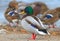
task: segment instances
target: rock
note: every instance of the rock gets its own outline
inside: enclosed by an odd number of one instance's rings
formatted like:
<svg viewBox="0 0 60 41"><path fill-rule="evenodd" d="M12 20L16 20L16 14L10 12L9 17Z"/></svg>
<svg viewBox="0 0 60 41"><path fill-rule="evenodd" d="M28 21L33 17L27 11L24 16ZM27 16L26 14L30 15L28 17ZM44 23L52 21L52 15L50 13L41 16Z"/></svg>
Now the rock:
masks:
<svg viewBox="0 0 60 41"><path fill-rule="evenodd" d="M1 29L0 32L0 34L6 34L7 32L7 30L3 29Z"/></svg>

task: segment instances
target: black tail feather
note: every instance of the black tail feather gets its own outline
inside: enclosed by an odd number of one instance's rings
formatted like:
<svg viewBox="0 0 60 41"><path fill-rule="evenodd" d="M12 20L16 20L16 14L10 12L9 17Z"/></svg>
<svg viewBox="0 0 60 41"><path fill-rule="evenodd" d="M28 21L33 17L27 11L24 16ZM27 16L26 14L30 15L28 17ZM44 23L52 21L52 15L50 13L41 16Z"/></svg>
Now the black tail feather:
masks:
<svg viewBox="0 0 60 41"><path fill-rule="evenodd" d="M47 30L45 29L39 29L39 31L43 31L41 32L47 33Z"/></svg>

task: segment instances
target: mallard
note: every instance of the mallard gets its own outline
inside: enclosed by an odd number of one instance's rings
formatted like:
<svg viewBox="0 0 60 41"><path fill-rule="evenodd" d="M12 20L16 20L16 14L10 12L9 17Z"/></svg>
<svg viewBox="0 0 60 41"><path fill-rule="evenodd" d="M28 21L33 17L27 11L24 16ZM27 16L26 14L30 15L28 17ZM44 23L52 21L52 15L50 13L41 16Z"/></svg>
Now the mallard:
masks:
<svg viewBox="0 0 60 41"><path fill-rule="evenodd" d="M31 3L31 7L33 8L34 12L34 16L36 16L40 18L41 18L45 11L46 13L47 9L48 11L49 9L45 3L39 2L33 2L35 3Z"/></svg>
<svg viewBox="0 0 60 41"><path fill-rule="evenodd" d="M54 8L53 10L49 10L45 12L42 18L45 24L50 25L54 28L55 26L55 24L53 24L59 20L59 14L56 13L58 13Z"/></svg>
<svg viewBox="0 0 60 41"><path fill-rule="evenodd" d="M49 33L44 26L39 18L35 16L33 16L33 10L31 6L27 6L24 11L26 15L25 15L21 21L21 24L24 29L32 33L32 39L35 39L37 34L45 35L49 35ZM22 13L21 12L21 14L22 14Z"/></svg>
<svg viewBox="0 0 60 41"><path fill-rule="evenodd" d="M13 21L15 25L15 22L18 23L19 16L17 11L18 7L18 3L15 1L11 1L13 2L10 2L8 7L6 11L5 10L5 14L4 14L6 19L9 23L10 25L12 23L13 25Z"/></svg>

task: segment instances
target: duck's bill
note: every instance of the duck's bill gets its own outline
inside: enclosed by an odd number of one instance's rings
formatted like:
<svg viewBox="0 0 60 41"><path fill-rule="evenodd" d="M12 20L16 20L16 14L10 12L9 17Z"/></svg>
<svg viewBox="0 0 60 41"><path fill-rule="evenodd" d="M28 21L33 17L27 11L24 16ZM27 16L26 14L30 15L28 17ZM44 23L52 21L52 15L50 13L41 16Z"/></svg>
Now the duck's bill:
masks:
<svg viewBox="0 0 60 41"><path fill-rule="evenodd" d="M22 11L18 14L25 15L26 14L25 11Z"/></svg>

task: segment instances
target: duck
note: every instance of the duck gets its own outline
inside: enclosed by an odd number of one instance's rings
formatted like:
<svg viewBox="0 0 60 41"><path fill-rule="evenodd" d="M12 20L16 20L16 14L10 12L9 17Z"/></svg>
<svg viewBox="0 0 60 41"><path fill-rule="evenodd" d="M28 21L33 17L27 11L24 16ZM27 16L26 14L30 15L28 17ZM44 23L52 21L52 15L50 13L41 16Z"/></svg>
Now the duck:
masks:
<svg viewBox="0 0 60 41"><path fill-rule="evenodd" d="M27 6L24 10L24 12L25 16L22 18L21 22L21 26L27 31L31 33L32 33L32 38L31 39L35 40L36 39L36 35L50 35L50 34L44 26L42 22L38 17L34 16L33 12L34 12L32 7L31 6ZM23 14L22 12L21 14Z"/></svg>
<svg viewBox="0 0 60 41"><path fill-rule="evenodd" d="M33 8L34 12L34 16L36 16L40 18L43 16L44 12L46 12L48 9L49 11L49 9L45 3L41 2L33 2L33 4L32 2L30 6Z"/></svg>
<svg viewBox="0 0 60 41"><path fill-rule="evenodd" d="M59 15L57 11L55 10L57 9L51 9L53 10L49 10L45 12L42 18L44 23L44 24L49 25L49 28L56 28L56 26L55 21L56 23L59 19Z"/></svg>
<svg viewBox="0 0 60 41"><path fill-rule="evenodd" d="M7 9L6 10L4 15L6 20L8 21L10 26L15 26L13 24L17 25L18 24L19 16L17 11L18 7L18 2L15 1L11 1L9 4Z"/></svg>

